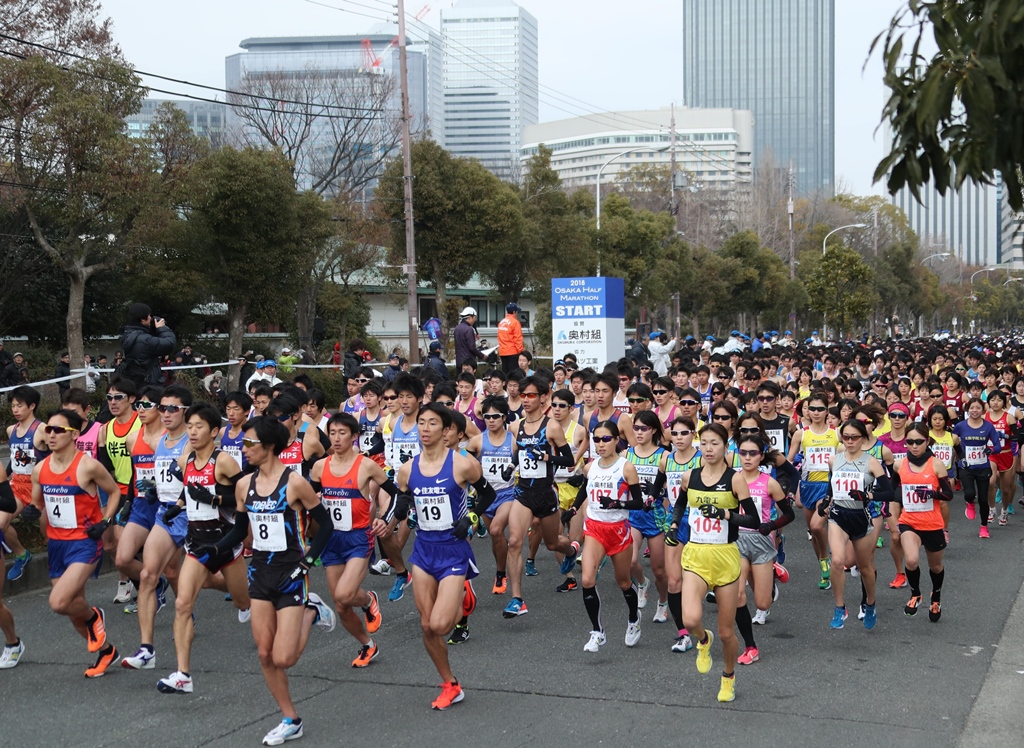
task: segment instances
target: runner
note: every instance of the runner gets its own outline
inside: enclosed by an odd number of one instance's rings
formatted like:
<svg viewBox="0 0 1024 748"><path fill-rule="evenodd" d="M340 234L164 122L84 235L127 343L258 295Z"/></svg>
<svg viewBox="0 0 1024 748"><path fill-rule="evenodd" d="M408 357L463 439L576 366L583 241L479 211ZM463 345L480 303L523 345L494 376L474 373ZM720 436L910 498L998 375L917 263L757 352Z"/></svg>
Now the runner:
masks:
<svg viewBox="0 0 1024 748"><path fill-rule="evenodd" d="M892 469L895 482L899 475L901 466L906 457L907 451L905 440L906 429L910 421L911 408L898 400L889 406L888 415L891 427L888 432L879 437L880 442L891 451L893 459ZM885 515L885 523L890 532L890 551L896 571L895 579L888 585L894 589L905 587L907 582L904 572L904 562L898 527L900 508L899 502L892 502L889 508L890 512Z"/></svg>
<svg viewBox="0 0 1024 748"><path fill-rule="evenodd" d="M49 602L52 611L68 618L77 632L86 640L88 652L98 654L95 664L84 671L87 678L102 677L118 656L117 650L106 636L104 610L89 605L84 594L88 578L97 578L102 557L102 536L113 522L118 505L110 501L105 512L101 509L97 493L102 489L112 496L118 493L118 485L99 462L77 450L75 441L84 425L83 419L71 410L59 410L49 418L45 427L47 445L51 453L34 467L31 478L33 503L45 506L47 518L47 549L51 590Z"/></svg>
<svg viewBox="0 0 1024 748"><path fill-rule="evenodd" d="M17 636L13 614L3 603L3 587L4 577L0 574L0 630L4 634L5 642L3 650L0 654L0 669L10 669L16 667L24 653L25 649L24 642ZM0 464L0 511L12 514L17 510L17 503L7 473ZM4 563L4 550L0 544L0 564Z"/></svg>
<svg viewBox="0 0 1024 748"><path fill-rule="evenodd" d="M33 468L48 450L42 429L42 422L34 416L40 401L40 392L27 385L22 385L8 393L7 399L15 422L7 431L10 460L8 467L10 474L10 485L18 504L14 512L0 512L0 527L3 531L3 540L11 550L14 562L7 574L8 581L16 581L21 578L27 565L33 556L20 542L16 531L11 525L13 518L20 515L32 501L32 476ZM40 513L41 530L45 531L45 513ZM35 507L41 511L42 505Z"/></svg>
<svg viewBox="0 0 1024 748"><path fill-rule="evenodd" d="M987 539L991 536L987 525L990 520L989 489L992 476L992 463L989 456L1002 451L1002 439L993 425L984 419L984 405L980 399L974 397L965 404L967 418L953 426L953 433L961 440L957 453L959 457L958 472L963 485L964 496L966 504L965 515L969 520L980 519L979 538Z"/></svg>
<svg viewBox="0 0 1024 748"><path fill-rule="evenodd" d="M688 515L685 505L675 532L670 529L665 534L665 560L668 590L667 594L668 604L677 632L671 651L681 653L694 648L688 630L684 624L682 609L682 592L683 574L681 561L684 547L689 537ZM701 466L701 453L693 444L696 433L694 422L688 418L678 415L668 427L673 449L672 453L664 456L664 466L662 471L666 476L667 495L669 504L668 509L673 515L681 493L683 474Z"/></svg>
<svg viewBox="0 0 1024 748"><path fill-rule="evenodd" d="M422 399L425 393L425 388L422 382L411 374L400 374L394 379L393 386L401 415L392 426L392 469L397 477L400 467L411 460L421 452L420 439L418 427L418 416ZM394 542L384 545L390 564L395 569L396 578L388 597L389 601L396 602L402 599L406 587L412 582L412 578L402 559L402 554L412 530L411 520L399 524L397 535L386 536Z"/></svg>
<svg viewBox="0 0 1024 748"><path fill-rule="evenodd" d="M582 477L581 467L584 463L584 458L589 449L589 433L579 420L573 417L573 399L569 391L560 390L552 393L550 404L550 412L553 419L562 428L575 460L572 467L557 467L554 477L560 509L564 511L574 503ZM569 525L563 525L563 531L570 541L583 542L583 515L578 515L571 520ZM578 588L574 567L567 572L561 584L556 587L557 592L569 592ZM564 559L561 554L555 553L560 565Z"/></svg>
<svg viewBox="0 0 1024 748"><path fill-rule="evenodd" d="M252 399L242 391L228 393L225 400L225 414L229 427L221 432L220 449L234 459L239 468L243 469L247 467L242 447L243 431L242 427L247 419L247 415L252 406Z"/></svg>
<svg viewBox="0 0 1024 748"><path fill-rule="evenodd" d="M641 561L642 548L645 540L650 553L650 566L658 596L658 604L653 618L653 622L666 622L668 617L668 584L665 567L665 530L669 516L665 513L663 491L667 479L658 477L665 472L662 468L666 451L660 444L665 440L662 423L657 414L650 410L638 412L634 418L634 430L637 442L635 446L629 448L625 457L634 467L641 483L642 491L646 497L644 507L630 509L628 518L632 542L632 554L630 570L633 579L637 580L638 604L641 609L646 607L650 581L645 578Z"/></svg>
<svg viewBox="0 0 1024 748"><path fill-rule="evenodd" d="M990 460L993 470L993 478L989 488L990 512L990 522L995 512L997 503L1001 504L998 519L999 526L1006 526L1008 522L1008 513L1012 509L1015 490L1015 483L1014 479L1016 459L1010 439L1011 434L1016 431L1018 420L1006 410L1008 396L1002 390L994 389L988 395L988 411L984 418L994 426L1003 440L1002 449L992 454Z"/></svg>

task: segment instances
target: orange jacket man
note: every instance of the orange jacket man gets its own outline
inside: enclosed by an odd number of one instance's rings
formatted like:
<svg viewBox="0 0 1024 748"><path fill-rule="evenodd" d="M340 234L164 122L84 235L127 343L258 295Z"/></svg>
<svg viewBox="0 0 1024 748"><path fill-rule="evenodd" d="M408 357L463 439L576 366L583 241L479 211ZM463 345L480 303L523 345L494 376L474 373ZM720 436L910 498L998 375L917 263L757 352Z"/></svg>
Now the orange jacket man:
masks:
<svg viewBox="0 0 1024 748"><path fill-rule="evenodd" d="M517 313L522 310L515 302L510 302L506 307L506 315L498 326L498 354L501 358L503 371L507 373L518 367L518 354L525 349L521 325L518 318Z"/></svg>

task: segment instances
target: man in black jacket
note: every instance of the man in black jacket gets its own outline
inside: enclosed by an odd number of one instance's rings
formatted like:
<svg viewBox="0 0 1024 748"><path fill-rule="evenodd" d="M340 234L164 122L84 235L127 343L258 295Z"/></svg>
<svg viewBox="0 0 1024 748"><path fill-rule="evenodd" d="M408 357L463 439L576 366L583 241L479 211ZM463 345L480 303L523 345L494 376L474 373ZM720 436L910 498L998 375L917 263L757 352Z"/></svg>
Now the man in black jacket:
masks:
<svg viewBox="0 0 1024 748"><path fill-rule="evenodd" d="M162 385L162 376L159 362L161 357L174 354L177 343L176 336L161 317L154 318L148 305L137 301L129 307L121 338L121 349L124 355L124 365L118 374L131 380L139 387L149 384Z"/></svg>
<svg viewBox="0 0 1024 748"><path fill-rule="evenodd" d="M424 365L426 369L436 371L444 382L450 379L449 374L446 364L441 356L442 350L442 344L438 341L432 341L429 347L429 351L427 360Z"/></svg>
<svg viewBox="0 0 1024 748"><path fill-rule="evenodd" d="M477 333L474 326L477 320L477 314L475 308L467 306L461 312L461 321L454 329L453 333L454 337L456 368L460 368L465 361L472 360L476 361L485 358L484 352L479 349L476 340Z"/></svg>
<svg viewBox="0 0 1024 748"><path fill-rule="evenodd" d="M60 359L55 369L54 378L69 377L71 374L69 359L69 352L63 351L60 355ZM59 392L61 396L70 388L70 380L66 380L58 383Z"/></svg>

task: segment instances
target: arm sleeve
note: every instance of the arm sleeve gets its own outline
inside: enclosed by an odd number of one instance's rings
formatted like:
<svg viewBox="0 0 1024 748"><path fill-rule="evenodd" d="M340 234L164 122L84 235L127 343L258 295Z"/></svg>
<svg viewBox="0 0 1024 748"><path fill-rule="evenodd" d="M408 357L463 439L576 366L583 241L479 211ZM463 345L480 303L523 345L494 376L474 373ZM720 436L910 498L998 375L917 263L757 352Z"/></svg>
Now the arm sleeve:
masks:
<svg viewBox="0 0 1024 748"><path fill-rule="evenodd" d="M794 521L795 517L792 500L786 497L777 503L780 515L770 523L773 530L778 530L790 523Z"/></svg>
<svg viewBox="0 0 1024 748"><path fill-rule="evenodd" d="M667 482L667 476L665 472L659 471L652 485L652 495L656 497L660 495Z"/></svg>
<svg viewBox="0 0 1024 748"><path fill-rule="evenodd" d="M97 450L97 459L107 472L114 474L114 467L108 452L104 444L99 444Z"/></svg>
<svg viewBox="0 0 1024 748"><path fill-rule="evenodd" d="M757 508L752 499L749 497L740 501L740 506L741 512L730 512L730 520L739 527L754 529L760 527L760 519Z"/></svg>
<svg viewBox="0 0 1024 748"><path fill-rule="evenodd" d="M310 517L318 523L318 531L311 542L304 559L310 566L318 559L329 542L334 530L332 521L329 513L322 503L319 503L309 511Z"/></svg>
<svg viewBox="0 0 1024 748"><path fill-rule="evenodd" d="M892 502L896 500L892 483L887 475L883 475L876 478L873 496L873 501L888 502Z"/></svg>
<svg viewBox="0 0 1024 748"><path fill-rule="evenodd" d="M952 501L954 497L954 493L949 477L939 478L939 486L935 493L935 498L941 501Z"/></svg>
<svg viewBox="0 0 1024 748"><path fill-rule="evenodd" d="M474 511L479 514L485 512L491 505L496 497L496 492L483 475L482 477L471 485L476 489L477 496Z"/></svg>
<svg viewBox="0 0 1024 748"><path fill-rule="evenodd" d="M5 480L0 485L0 511L14 514L17 509L17 503L9 481Z"/></svg>
<svg viewBox="0 0 1024 748"><path fill-rule="evenodd" d="M688 499L686 490L681 490L675 504L670 524L679 527L687 507Z"/></svg>
<svg viewBox="0 0 1024 748"><path fill-rule="evenodd" d="M397 486L391 478L388 478L384 483L380 485L380 489L387 493L390 497L394 497L398 495L399 491Z"/></svg>
<svg viewBox="0 0 1024 748"><path fill-rule="evenodd" d="M249 518L247 512L237 512L235 518L235 522L232 528L228 532L216 545L217 549L223 552L229 551L244 541L248 533L249 525Z"/></svg>
<svg viewBox="0 0 1024 748"><path fill-rule="evenodd" d="M562 467L571 468L575 463L570 445L567 443L558 448L557 454L553 455L550 459L550 463L557 467Z"/></svg>
<svg viewBox="0 0 1024 748"><path fill-rule="evenodd" d="M630 496L629 500L621 503L622 508L630 510L640 510L644 508L644 496L642 492L641 486L638 482L637 484L629 484L629 492Z"/></svg>
<svg viewBox="0 0 1024 748"><path fill-rule="evenodd" d="M584 475L583 481L579 487L573 504L573 508L578 511L587 500L588 486L588 481Z"/></svg>
<svg viewBox="0 0 1024 748"><path fill-rule="evenodd" d="M799 484L800 475L792 463L785 459L782 463L776 466L776 476L785 494L794 494Z"/></svg>

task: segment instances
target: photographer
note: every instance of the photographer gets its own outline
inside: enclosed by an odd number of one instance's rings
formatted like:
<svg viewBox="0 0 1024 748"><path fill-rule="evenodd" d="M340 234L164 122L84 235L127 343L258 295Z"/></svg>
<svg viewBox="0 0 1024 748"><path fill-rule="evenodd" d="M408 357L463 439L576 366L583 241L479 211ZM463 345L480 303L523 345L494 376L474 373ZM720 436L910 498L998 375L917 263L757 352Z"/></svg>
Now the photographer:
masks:
<svg viewBox="0 0 1024 748"><path fill-rule="evenodd" d="M159 359L174 352L177 344L176 337L162 318L153 316L149 306L137 301L129 307L121 338L121 347L124 357L123 364L119 367L117 374L134 382L138 388L147 384L162 385L162 378Z"/></svg>

